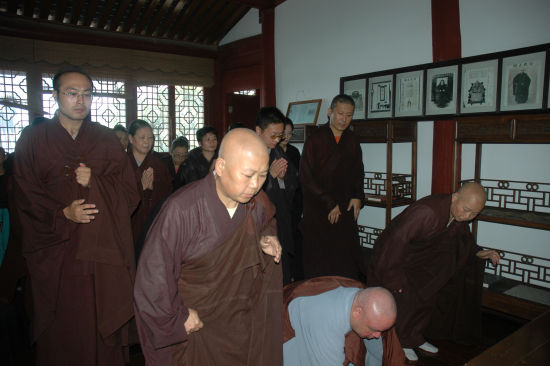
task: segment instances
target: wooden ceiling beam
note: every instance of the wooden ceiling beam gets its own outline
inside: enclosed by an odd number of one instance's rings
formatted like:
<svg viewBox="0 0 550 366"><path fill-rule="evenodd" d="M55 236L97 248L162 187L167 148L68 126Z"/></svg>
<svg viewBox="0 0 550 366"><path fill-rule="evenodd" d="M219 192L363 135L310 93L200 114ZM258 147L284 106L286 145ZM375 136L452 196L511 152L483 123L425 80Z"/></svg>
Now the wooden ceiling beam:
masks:
<svg viewBox="0 0 550 366"><path fill-rule="evenodd" d="M150 21L145 30L145 35L150 36L154 33L155 33L157 27L160 22L169 10L173 8L174 3L178 2L176 1L178 0L165 0L164 2L157 13L151 21Z"/></svg>
<svg viewBox="0 0 550 366"><path fill-rule="evenodd" d="M190 1L189 0L188 5L184 11L184 13L179 19L175 26L170 30L167 37L171 39L173 39L175 35L177 35L179 28L184 24L190 20L191 16L193 16L196 8L200 5L200 1Z"/></svg>
<svg viewBox="0 0 550 366"><path fill-rule="evenodd" d="M182 24L182 27L177 31L175 35L175 39L179 39L183 40L193 28L198 21L202 22L205 13L207 13L213 0L205 0L199 1L195 0L194 3L200 3L199 7L196 10L188 20L186 23Z"/></svg>
<svg viewBox="0 0 550 366"><path fill-rule="evenodd" d="M273 8L277 5L275 0L225 0L223 1L237 3L243 5L244 5L250 8L262 9L269 8Z"/></svg>
<svg viewBox="0 0 550 366"><path fill-rule="evenodd" d="M98 0L90 0L86 12L83 25L87 27L89 27L90 26L93 19L96 14L97 4L98 6Z"/></svg>
<svg viewBox="0 0 550 366"><path fill-rule="evenodd" d="M105 3L101 13L98 17L98 21L97 28L100 29L105 29L108 20L114 6L115 2L115 0L107 0Z"/></svg>
<svg viewBox="0 0 550 366"><path fill-rule="evenodd" d="M220 17L227 9L227 7L231 5L224 2L218 1L215 2L213 7L209 8L205 15L200 17L200 22L204 26L197 26L190 28L184 36L182 40L187 41L201 43L202 40L206 38L206 35L209 31L208 25L216 25L209 27L214 28L220 25L219 21Z"/></svg>
<svg viewBox="0 0 550 366"><path fill-rule="evenodd" d="M143 30L147 24L151 16L159 3L160 0L152 0L149 4L145 12L141 17L137 23L135 30L135 34L141 34Z"/></svg>
<svg viewBox="0 0 550 366"><path fill-rule="evenodd" d="M60 1L56 1L56 3L55 20L60 23L63 23L67 10L67 0L62 0Z"/></svg>
<svg viewBox="0 0 550 366"><path fill-rule="evenodd" d="M24 5L24 9L23 14L25 17L32 18L34 14L35 2L34 0L25 0Z"/></svg>
<svg viewBox="0 0 550 366"><path fill-rule="evenodd" d="M123 27L123 31L124 33L128 33L134 24L141 8L144 4L145 0L138 0L134 5L134 6L130 14L126 20Z"/></svg>
<svg viewBox="0 0 550 366"><path fill-rule="evenodd" d="M240 4L236 4L238 8L233 11L230 18L225 22L223 27L216 28L212 29L215 30L209 36L206 40L206 44L218 44L219 42L237 23L250 9L250 8L244 5Z"/></svg>
<svg viewBox="0 0 550 366"><path fill-rule="evenodd" d="M40 1L40 5L41 3L39 18L47 20L49 15L50 15L50 9L51 1L49 0L43 0L45 1Z"/></svg>
<svg viewBox="0 0 550 366"><path fill-rule="evenodd" d="M129 5L129 0L121 0L118 8L115 15L114 15L109 26L109 30L113 31L117 31L117 29L119 26L123 16L125 13Z"/></svg>
<svg viewBox="0 0 550 366"><path fill-rule="evenodd" d="M14 16L4 13L0 13L0 35L56 42L101 46L175 54L198 57L215 58L217 54L217 47L194 44L186 42L154 38L95 29L65 24L60 24L34 19L26 19L19 16Z"/></svg>
<svg viewBox="0 0 550 366"><path fill-rule="evenodd" d="M70 24L75 25L77 25L79 21L82 14L83 3L85 2L81 1L76 1L78 2L73 2L71 12Z"/></svg>
<svg viewBox="0 0 550 366"><path fill-rule="evenodd" d="M181 0L174 0L178 2L170 14L167 20L156 29L154 31L152 34L153 36L162 37L165 35L169 28L169 26L173 24L177 18L177 17L184 8L188 2L189 1Z"/></svg>

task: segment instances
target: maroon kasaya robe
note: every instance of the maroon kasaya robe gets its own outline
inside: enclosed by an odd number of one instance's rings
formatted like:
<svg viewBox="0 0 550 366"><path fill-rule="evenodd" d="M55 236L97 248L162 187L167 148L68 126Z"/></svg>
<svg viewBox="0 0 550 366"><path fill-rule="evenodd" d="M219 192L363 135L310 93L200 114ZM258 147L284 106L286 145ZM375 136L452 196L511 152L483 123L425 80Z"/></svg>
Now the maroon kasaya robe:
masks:
<svg viewBox="0 0 550 366"><path fill-rule="evenodd" d="M164 204L149 231L139 262L134 293L138 330L147 365L282 365L282 276L280 264L275 264L272 257L263 253L259 246L260 235L276 235L273 205L262 191L247 205L239 204L232 219L216 192L214 175L210 174L203 179L189 184L172 194ZM205 326L200 330L187 335L184 324L188 316L188 308L195 309Z"/></svg>
<svg viewBox="0 0 550 366"><path fill-rule="evenodd" d="M305 142L300 168L300 179L304 198L303 217L300 226L303 236L304 273L306 278L327 275L339 275L352 278L360 279L359 273L364 273L357 226L352 209L347 211L351 199L356 198L364 202L363 181L364 176L361 147L357 136L349 130L344 131L338 145L328 124L314 132ZM337 224L329 224L328 214L338 204L341 214Z"/></svg>
<svg viewBox="0 0 550 366"><path fill-rule="evenodd" d="M172 192L172 178L168 169L165 163L157 157L155 153L151 151L138 168L137 163L130 147L128 150L128 154L135 173L136 180L141 199L140 203L131 218L132 224L132 231L135 244L147 233L142 233L146 226L149 216L158 203ZM154 173L153 190L149 189L143 190L141 179L143 172L150 167L153 168Z"/></svg>
<svg viewBox="0 0 550 366"><path fill-rule="evenodd" d="M37 341L37 360L54 363L71 362L83 365L102 361L102 350L95 349L103 344L116 345L121 343L120 328L133 317L132 292L135 269L130 217L139 200L134 175L128 158L111 130L98 124L84 121L75 140L62 126L57 119L24 129L16 146L15 169L16 203L22 228L22 249L31 279L34 304L34 337ZM78 224L68 220L62 210L74 201L82 198L88 203L94 203L99 212L91 223ZM74 172L81 162L92 169L90 185L87 189L77 183Z"/></svg>
<svg viewBox="0 0 550 366"><path fill-rule="evenodd" d="M293 299L303 296L314 296L334 289L340 286L345 287L352 287L365 288L364 284L358 281L338 276L325 276L292 283L284 287L283 292L283 306L284 336L283 341L286 342L294 337L295 333L292 327L288 310L288 306ZM396 366L405 364L405 357L395 331L393 327L382 333L383 349L383 357L382 364L385 366ZM350 362L356 365L365 365L366 349L365 344L359 335L352 330L346 334L345 347L345 359L343 365L347 366Z"/></svg>
<svg viewBox="0 0 550 366"><path fill-rule="evenodd" d="M459 268L463 267L468 263L476 263L476 254L479 249L475 244L467 222L453 222L448 225L450 215L451 195L432 195L416 201L395 218L379 237L374 245L368 269L367 284L371 286L382 286L392 291L397 303L398 312L396 328L401 344L405 347L417 347L425 341L424 334L436 305L438 292L446 285Z"/></svg>

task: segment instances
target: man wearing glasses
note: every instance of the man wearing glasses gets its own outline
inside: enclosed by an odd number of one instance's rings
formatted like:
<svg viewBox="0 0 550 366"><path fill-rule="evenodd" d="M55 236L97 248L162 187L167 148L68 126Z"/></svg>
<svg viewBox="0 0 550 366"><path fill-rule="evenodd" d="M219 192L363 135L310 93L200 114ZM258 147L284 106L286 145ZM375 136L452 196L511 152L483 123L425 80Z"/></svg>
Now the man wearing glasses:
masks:
<svg viewBox="0 0 550 366"><path fill-rule="evenodd" d="M294 197L298 184L296 169L287 161L286 156L279 143L285 136L283 132L284 128L285 117L280 110L275 107L265 107L259 110L256 122L256 132L263 140L270 150L270 158L269 162L270 166L269 173L263 188L276 208L277 230L277 234L283 250L282 255L283 285L285 285L291 282L294 277L292 261L295 253L294 249L294 234L292 228L292 206Z"/></svg>
<svg viewBox="0 0 550 366"><path fill-rule="evenodd" d="M132 290L135 272L133 245L129 218L139 201L135 178L127 155L121 148L118 140L111 130L89 120L93 87L91 78L79 68L69 68L59 72L53 79L53 96L59 105L55 118L25 129L16 145L15 162L16 203L22 228L22 249L30 274L34 304L33 335L36 342L36 358L40 365L124 365L123 339L128 339L123 330L133 315Z"/></svg>

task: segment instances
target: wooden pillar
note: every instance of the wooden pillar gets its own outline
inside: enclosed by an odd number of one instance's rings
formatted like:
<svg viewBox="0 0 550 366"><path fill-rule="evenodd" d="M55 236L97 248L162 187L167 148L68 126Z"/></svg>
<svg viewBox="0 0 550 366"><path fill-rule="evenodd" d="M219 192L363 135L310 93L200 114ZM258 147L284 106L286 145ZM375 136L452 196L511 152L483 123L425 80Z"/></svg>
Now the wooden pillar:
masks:
<svg viewBox="0 0 550 366"><path fill-rule="evenodd" d="M459 58L461 57L461 42L460 29L459 0L431 0L432 18L432 35L433 61L436 62ZM454 121L450 120L434 120L433 147L432 186L432 194L441 193L450 193L455 190L452 183L453 179L454 143ZM460 177L460 169L458 173Z"/></svg>
<svg viewBox="0 0 550 366"><path fill-rule="evenodd" d="M261 41L262 45L262 62L263 66L262 83L260 101L260 106L276 106L275 73L274 34L274 8L260 9L260 22L262 26L262 37Z"/></svg>

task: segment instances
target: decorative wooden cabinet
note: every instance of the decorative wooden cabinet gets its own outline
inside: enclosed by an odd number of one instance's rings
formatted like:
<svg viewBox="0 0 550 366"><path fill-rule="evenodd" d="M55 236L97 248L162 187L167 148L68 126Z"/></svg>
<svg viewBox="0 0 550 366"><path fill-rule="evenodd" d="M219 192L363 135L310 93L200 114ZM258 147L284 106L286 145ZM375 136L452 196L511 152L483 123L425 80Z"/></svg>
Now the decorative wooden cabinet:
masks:
<svg viewBox="0 0 550 366"><path fill-rule="evenodd" d="M456 188L460 186L460 157L463 144L475 144L475 163L474 180L480 182L486 190L488 196L486 206L472 225L472 231L477 239L478 221L483 221L546 230L550 230L550 182L536 182L501 179L484 179L481 170L482 145L499 143L510 144L550 144L550 114L522 114L520 115L507 115L459 118L456 122L455 155L453 183ZM484 306L525 319L531 319L549 309L547 305L519 295L537 291L538 297L550 297L550 289L536 284L550 284L550 242L548 254L546 258L501 250L497 244L490 246L495 246L502 258L500 266L494 267L488 263L486 269L486 287L483 300ZM550 155L547 165L532 168L550 170Z"/></svg>

